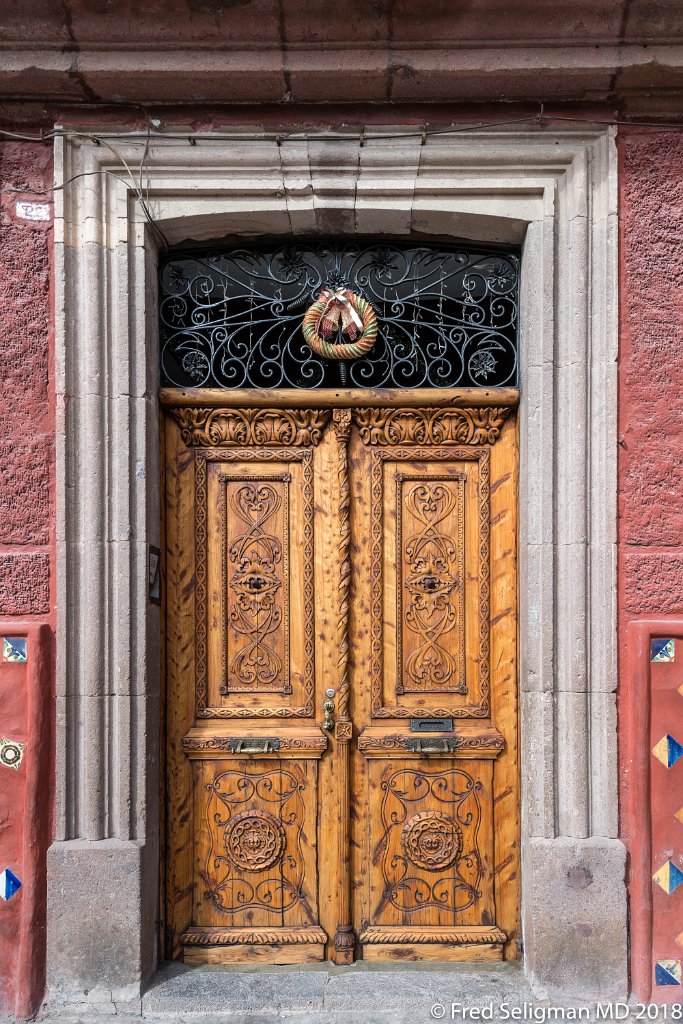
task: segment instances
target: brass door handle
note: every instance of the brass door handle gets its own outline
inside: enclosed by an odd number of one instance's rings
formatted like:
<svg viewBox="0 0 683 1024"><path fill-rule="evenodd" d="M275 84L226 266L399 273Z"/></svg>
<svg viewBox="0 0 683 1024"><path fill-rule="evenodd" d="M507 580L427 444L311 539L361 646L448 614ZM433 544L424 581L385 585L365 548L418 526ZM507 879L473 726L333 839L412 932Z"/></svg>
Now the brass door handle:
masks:
<svg viewBox="0 0 683 1024"><path fill-rule="evenodd" d="M334 712L335 706L334 702L335 690L330 688L326 690L325 699L322 704L323 716L323 728L329 731L333 730L335 725L334 716Z"/></svg>
<svg viewBox="0 0 683 1024"><path fill-rule="evenodd" d="M454 753L457 748L457 741L455 737L420 737L418 738L411 738L406 741L406 747L409 752L421 754L436 753Z"/></svg>
<svg viewBox="0 0 683 1024"><path fill-rule="evenodd" d="M228 746L230 753L237 754L241 754L272 753L278 751L280 747L280 739L277 737L234 737L229 739Z"/></svg>

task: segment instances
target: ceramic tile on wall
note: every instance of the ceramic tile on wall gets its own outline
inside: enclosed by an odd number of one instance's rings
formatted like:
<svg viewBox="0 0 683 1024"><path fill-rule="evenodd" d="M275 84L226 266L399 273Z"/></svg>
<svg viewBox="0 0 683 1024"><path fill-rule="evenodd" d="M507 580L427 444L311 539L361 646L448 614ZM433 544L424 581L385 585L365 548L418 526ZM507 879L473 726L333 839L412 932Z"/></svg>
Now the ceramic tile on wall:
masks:
<svg viewBox="0 0 683 1024"><path fill-rule="evenodd" d="M671 638L664 638L660 639L652 639L650 646L650 659L652 663L667 662L673 662L675 659L675 640Z"/></svg>
<svg viewBox="0 0 683 1024"><path fill-rule="evenodd" d="M683 881L683 872L670 860L664 863L653 876L653 880L657 883L664 892L670 895L674 892Z"/></svg>
<svg viewBox="0 0 683 1024"><path fill-rule="evenodd" d="M20 637L4 637L2 648L2 661L12 663L25 663L27 660L27 639Z"/></svg>
<svg viewBox="0 0 683 1024"><path fill-rule="evenodd" d="M8 868L7 868L0 873L0 899L7 901L12 898L22 885L22 883L16 875Z"/></svg>
<svg viewBox="0 0 683 1024"><path fill-rule="evenodd" d="M681 960L661 960L655 962L655 983L659 986L673 986L681 984Z"/></svg>
<svg viewBox="0 0 683 1024"><path fill-rule="evenodd" d="M672 768L683 754L683 747L671 736L667 733L652 749L653 754L661 764L668 768Z"/></svg>
<svg viewBox="0 0 683 1024"><path fill-rule="evenodd" d="M18 770L21 766L24 754L26 744L4 738L0 738L0 764L13 769Z"/></svg>

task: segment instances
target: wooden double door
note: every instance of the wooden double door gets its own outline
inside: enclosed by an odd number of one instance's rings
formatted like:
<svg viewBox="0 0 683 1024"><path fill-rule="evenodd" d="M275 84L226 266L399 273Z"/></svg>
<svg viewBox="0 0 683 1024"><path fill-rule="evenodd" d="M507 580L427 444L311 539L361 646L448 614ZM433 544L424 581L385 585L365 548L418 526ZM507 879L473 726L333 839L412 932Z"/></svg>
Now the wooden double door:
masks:
<svg viewBox="0 0 683 1024"><path fill-rule="evenodd" d="M166 784L165 920L168 956L196 963L292 963L322 960L496 960L516 956L518 928L519 807L518 803L516 553L517 436L514 392L328 393L164 393Z"/></svg>

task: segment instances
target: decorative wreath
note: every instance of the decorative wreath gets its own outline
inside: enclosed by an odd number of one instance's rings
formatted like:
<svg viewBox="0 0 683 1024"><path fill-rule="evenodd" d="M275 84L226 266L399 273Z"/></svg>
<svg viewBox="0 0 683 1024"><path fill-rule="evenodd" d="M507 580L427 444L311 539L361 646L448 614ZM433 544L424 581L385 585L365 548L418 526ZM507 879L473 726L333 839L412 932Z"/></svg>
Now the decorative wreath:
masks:
<svg viewBox="0 0 683 1024"><path fill-rule="evenodd" d="M316 354L324 358L340 360L355 359L366 355L373 346L377 336L377 320L375 312L368 301L347 289L335 290L326 288L319 294L318 298L305 313L302 325L302 332L307 343ZM348 334L350 342L335 344L330 340L339 327L340 318L342 334Z"/></svg>

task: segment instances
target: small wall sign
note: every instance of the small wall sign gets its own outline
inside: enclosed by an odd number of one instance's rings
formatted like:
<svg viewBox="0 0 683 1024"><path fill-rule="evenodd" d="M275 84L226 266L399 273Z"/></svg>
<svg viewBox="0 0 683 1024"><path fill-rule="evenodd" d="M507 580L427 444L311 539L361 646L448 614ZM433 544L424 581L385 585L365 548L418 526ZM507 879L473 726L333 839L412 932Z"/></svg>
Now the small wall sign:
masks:
<svg viewBox="0 0 683 1024"><path fill-rule="evenodd" d="M22 219L33 221L49 221L51 218L51 209L49 204L45 203L25 201L18 201L16 204L16 215Z"/></svg>

